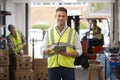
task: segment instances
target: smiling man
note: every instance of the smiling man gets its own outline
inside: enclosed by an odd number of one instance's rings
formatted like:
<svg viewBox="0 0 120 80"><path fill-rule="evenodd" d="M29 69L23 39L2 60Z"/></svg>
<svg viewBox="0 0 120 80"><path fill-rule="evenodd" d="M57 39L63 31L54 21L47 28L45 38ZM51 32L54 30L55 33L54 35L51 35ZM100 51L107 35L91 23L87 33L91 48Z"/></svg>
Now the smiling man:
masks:
<svg viewBox="0 0 120 80"><path fill-rule="evenodd" d="M42 47L46 49L43 50L43 54L46 55L48 55L48 80L75 80L74 62L76 56L77 57L80 56L82 53L82 47L80 41L79 35L78 34L75 30L70 27L68 27L66 22L67 22L68 17L67 16L67 9L63 7L59 7L56 9L56 13L55 17L57 22L56 27L53 27L49 29L47 33L46 33L44 38L43 45ZM58 51L57 53L55 49L58 49L60 48L62 50L58 50ZM61 48L65 48L64 50ZM56 47L57 45L57 48Z"/></svg>

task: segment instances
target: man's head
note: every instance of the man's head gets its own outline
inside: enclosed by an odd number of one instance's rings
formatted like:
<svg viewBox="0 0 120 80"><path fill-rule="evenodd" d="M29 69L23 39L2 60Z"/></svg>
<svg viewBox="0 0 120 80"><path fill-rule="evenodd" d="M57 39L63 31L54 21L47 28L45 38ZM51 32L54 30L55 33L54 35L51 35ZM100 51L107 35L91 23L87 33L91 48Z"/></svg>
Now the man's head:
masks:
<svg viewBox="0 0 120 80"><path fill-rule="evenodd" d="M64 26L66 21L67 21L67 9L63 7L58 7L56 10L56 16L55 16L57 20L57 25L60 26Z"/></svg>
<svg viewBox="0 0 120 80"><path fill-rule="evenodd" d="M94 27L98 26L97 25L97 20L93 19L95 20L92 20L93 26Z"/></svg>
<svg viewBox="0 0 120 80"><path fill-rule="evenodd" d="M11 24L9 24L8 27L8 29L12 35L15 35L16 31L14 26Z"/></svg>

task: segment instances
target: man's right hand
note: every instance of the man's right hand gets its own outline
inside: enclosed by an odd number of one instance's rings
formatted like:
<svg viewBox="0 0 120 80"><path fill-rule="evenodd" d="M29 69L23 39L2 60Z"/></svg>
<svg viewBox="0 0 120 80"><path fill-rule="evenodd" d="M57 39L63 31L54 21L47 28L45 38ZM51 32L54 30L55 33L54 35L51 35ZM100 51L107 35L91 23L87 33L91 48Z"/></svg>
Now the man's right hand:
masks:
<svg viewBox="0 0 120 80"><path fill-rule="evenodd" d="M18 55L16 51L14 54L17 55Z"/></svg>
<svg viewBox="0 0 120 80"><path fill-rule="evenodd" d="M50 47L45 49L43 52L45 55L49 53L49 52L55 48L55 45L53 45Z"/></svg>
<svg viewBox="0 0 120 80"><path fill-rule="evenodd" d="M88 32L85 33L87 36L90 35L90 31L86 31Z"/></svg>

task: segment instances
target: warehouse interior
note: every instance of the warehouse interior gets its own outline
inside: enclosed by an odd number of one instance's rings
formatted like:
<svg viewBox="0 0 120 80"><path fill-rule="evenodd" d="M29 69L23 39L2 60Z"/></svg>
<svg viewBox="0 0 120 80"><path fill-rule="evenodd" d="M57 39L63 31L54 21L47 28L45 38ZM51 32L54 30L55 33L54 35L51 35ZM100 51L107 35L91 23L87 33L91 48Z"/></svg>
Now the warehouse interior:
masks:
<svg viewBox="0 0 120 80"><path fill-rule="evenodd" d="M105 26L107 23L107 27L103 27L103 31L105 29L104 33L108 33L106 34L108 38L104 35L104 42L107 44L102 46L102 51L101 48L94 48L95 52L98 49L99 52L96 53L97 57L95 61L99 61L97 66L90 67L86 69L82 68L81 65L79 65L75 66L75 74L76 80L120 80L119 73L120 75L119 68L120 64L120 23L120 1L118 0L0 0L0 80L10 80L9 77L12 73L12 76L15 78L11 80L48 80L47 77L48 77L47 70L47 60L46 56L42 55L42 53L41 46L44 35L44 31L40 31L42 32L42 36L37 36L40 34L35 34L31 35L32 30L32 26L38 24L46 24L51 26L55 26L54 21L55 23L54 16L55 12L51 12L57 8L55 7L64 6L71 11L69 15L68 14L68 19L67 24L72 27L76 29L76 31L80 31L78 26L80 25L79 21L82 20L87 19L85 20L89 21L93 19L97 19L99 23L100 22L104 22L105 19ZM6 38L9 33L8 26L9 24L13 24L16 28L17 29L21 31L25 37L27 44L24 48L24 51L25 55L21 56L15 56L15 66L15 70L11 70L11 74L9 74L9 65L11 64L9 58L9 53ZM101 12L97 11L96 13L91 11L93 2L94 3L102 3L106 4L102 11ZM111 59L107 61L106 55L108 57L110 52L105 52L111 49L109 48L111 48L115 51L117 47L117 52L118 53L119 53L114 55L115 57L110 57L116 59L116 56L117 55L117 60L112 63ZM89 7L85 8L81 12L77 11L82 4L84 6L89 5ZM40 40L38 40L33 37L40 37ZM38 11L34 12L36 7L38 7ZM79 33L81 35L85 32L81 33L82 29ZM53 16L53 21L48 18L52 18ZM83 14L83 11L88 11ZM86 14L87 12L87 18L84 14ZM41 16L37 17L39 13ZM49 6L47 5L43 5L45 4L49 4ZM116 72L116 75L114 75L114 72ZM44 13L48 11L49 9L48 13ZM37 18L41 18L40 20ZM94 71L92 74L92 70ZM115 52L113 52L113 53L117 53ZM45 14L47 15L42 15ZM36 23L35 21L36 18Z"/></svg>

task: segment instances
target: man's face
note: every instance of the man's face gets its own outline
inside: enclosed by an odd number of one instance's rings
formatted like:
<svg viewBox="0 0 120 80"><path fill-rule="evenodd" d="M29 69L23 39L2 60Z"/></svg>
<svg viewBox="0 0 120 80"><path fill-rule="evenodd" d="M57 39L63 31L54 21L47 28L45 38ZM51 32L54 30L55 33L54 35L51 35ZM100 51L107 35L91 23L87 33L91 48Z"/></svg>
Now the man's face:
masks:
<svg viewBox="0 0 120 80"><path fill-rule="evenodd" d="M67 21L67 16L66 12L62 11L58 11L56 14L57 24L59 26L64 26L66 21Z"/></svg>
<svg viewBox="0 0 120 80"><path fill-rule="evenodd" d="M96 27L97 23L95 22L93 22L93 27Z"/></svg>
<svg viewBox="0 0 120 80"><path fill-rule="evenodd" d="M16 31L14 27L11 27L10 29L10 33L14 35L15 35Z"/></svg>

